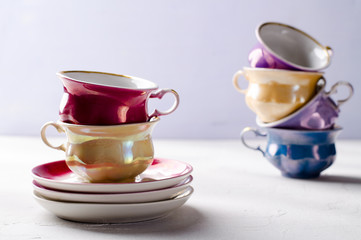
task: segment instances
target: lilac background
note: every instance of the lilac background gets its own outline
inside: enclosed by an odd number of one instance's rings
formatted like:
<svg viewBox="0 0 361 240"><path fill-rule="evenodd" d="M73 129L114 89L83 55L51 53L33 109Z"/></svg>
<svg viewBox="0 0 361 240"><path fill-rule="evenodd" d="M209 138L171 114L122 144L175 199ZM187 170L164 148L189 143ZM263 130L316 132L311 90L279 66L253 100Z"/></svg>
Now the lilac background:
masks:
<svg viewBox="0 0 361 240"><path fill-rule="evenodd" d="M254 113L245 106L244 96L235 91L231 82L232 74L244 66L248 65L247 57L250 50L257 42L254 32L257 25L266 21L277 21L289 24L304 30L325 45L331 46L334 50L334 57L330 67L326 69L325 74L329 87L339 80L351 81L355 89L355 95L349 102L342 106L340 118L338 122L344 129L339 138L360 139L361 128L359 122L361 118L359 89L361 84L360 74L361 38L361 0L332 1L322 0L284 1L279 0L269 1L265 0L251 1L222 0L216 1L198 0L126 0L118 1L108 0L48 1L42 0L22 1L0 1L0 67L1 73L0 102L1 116L0 135L27 135L38 136L40 128L45 122L58 119L58 109L62 93L62 86L55 73L61 70L93 70L132 75L148 79L157 83L160 87L177 89L181 99L179 108L171 115L163 117L154 132L154 136L160 138L181 138L204 139L239 138L240 131L246 126L256 126ZM167 108L168 98L163 104L159 107Z"/></svg>

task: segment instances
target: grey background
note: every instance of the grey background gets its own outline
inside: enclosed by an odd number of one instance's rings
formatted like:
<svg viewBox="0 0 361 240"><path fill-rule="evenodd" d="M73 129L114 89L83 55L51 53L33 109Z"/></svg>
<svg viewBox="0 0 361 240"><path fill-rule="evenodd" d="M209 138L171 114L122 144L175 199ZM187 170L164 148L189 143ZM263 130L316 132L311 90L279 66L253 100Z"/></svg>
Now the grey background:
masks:
<svg viewBox="0 0 361 240"><path fill-rule="evenodd" d="M68 0L54 1L36 0L18 1L0 1L0 114L1 118L0 135L25 135L38 136L40 128L46 121L57 121L60 100L63 92L61 83L54 74L61 70L95 70L136 76L154 81L162 88L173 88L180 94L181 100L179 108L171 115L163 117L154 132L154 137L163 138L217 139L224 138L238 138L241 130L247 126L255 126L255 114L245 106L244 96L235 91L231 82L232 75L238 70L248 65L247 57L250 50L257 42L254 32L257 25L266 21L276 21L292 25L310 34L323 44L331 46L335 53L330 67L325 70L325 76L328 82L326 89L336 82L342 80L351 82L355 89L355 94L351 100L342 107L338 123L345 129L339 138L360 139L361 98L358 92L360 82L361 0L330 1L326 0L305 0L301 1L261 0L256 1L224 0L215 1L199 0L140 0L104 1L86 0L72 1ZM170 104L166 97L165 102L155 101L151 104L164 109Z"/></svg>

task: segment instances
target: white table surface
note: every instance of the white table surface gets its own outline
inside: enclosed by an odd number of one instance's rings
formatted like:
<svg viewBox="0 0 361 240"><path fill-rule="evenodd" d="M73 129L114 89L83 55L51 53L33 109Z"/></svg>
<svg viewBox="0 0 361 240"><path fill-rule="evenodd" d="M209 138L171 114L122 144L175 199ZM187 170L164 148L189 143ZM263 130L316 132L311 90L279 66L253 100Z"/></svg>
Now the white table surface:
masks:
<svg viewBox="0 0 361 240"><path fill-rule="evenodd" d="M43 163L63 159L63 153L46 147L38 137L11 137L1 136L0 141L1 158L0 219L0 240L17 239L103 239L261 239L361 239L361 141L337 141L337 161L316 180L301 180L285 178L257 152L247 149L238 140L197 141L193 140L153 140L157 157L168 158L188 162L194 167L193 178L194 193L187 203L165 218L141 223L123 224L85 224L72 222L60 219L44 209L33 200L30 170L35 166Z"/></svg>

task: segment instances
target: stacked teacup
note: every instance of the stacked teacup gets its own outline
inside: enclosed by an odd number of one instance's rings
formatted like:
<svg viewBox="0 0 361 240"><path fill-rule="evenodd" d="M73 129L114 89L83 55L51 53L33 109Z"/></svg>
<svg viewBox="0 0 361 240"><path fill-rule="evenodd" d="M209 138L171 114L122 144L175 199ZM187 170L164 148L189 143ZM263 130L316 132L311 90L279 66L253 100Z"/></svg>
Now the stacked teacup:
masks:
<svg viewBox="0 0 361 240"><path fill-rule="evenodd" d="M249 55L250 66L236 72L233 78L233 82L235 89L245 95L246 105L257 114L256 123L261 129L245 128L241 134L242 141L245 146L254 150L258 150L275 166L279 169L284 176L299 178L309 178L318 177L320 173L332 164L336 156L335 141L342 128L335 125L340 112L340 106L348 100L353 94L353 89L350 83L342 81L338 82L331 87L330 91L326 91L326 80L321 70L329 66L332 54L331 48L323 45L304 32L286 24L271 22L267 22L257 26L256 35L259 42L252 50ZM245 133L250 131L259 136L267 137L266 150L259 146L251 146L246 142ZM346 98L334 101L330 96L336 93L339 87L345 87L349 92ZM247 89L241 89L239 81L241 75L249 82Z"/></svg>
<svg viewBox="0 0 361 240"><path fill-rule="evenodd" d="M51 148L65 152L65 160L53 162L38 166L33 169L34 185L34 196L43 207L60 217L71 220L85 222L131 222L151 219L163 216L183 204L191 195L194 189L190 186L192 168L189 164L171 160L154 158L154 149L151 133L160 120L160 116L172 113L178 107L179 99L177 92L171 89L159 89L156 83L136 77L99 72L87 71L64 71L57 74L62 81L64 89L63 97L60 105L59 118L58 122L48 122L41 128L41 136L44 143ZM150 98L161 98L168 93L172 94L175 98L174 105L166 112L155 110L152 114L148 114L148 102ZM46 129L51 126L55 128L59 133L64 132L67 138L66 142L58 146L52 145L46 135Z"/></svg>

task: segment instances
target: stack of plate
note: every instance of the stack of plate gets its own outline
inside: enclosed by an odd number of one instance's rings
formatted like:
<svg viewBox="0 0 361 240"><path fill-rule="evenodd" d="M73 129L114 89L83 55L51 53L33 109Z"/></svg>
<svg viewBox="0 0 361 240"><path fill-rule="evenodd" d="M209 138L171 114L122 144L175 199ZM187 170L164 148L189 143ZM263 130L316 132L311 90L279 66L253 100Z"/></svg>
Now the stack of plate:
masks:
<svg viewBox="0 0 361 240"><path fill-rule="evenodd" d="M154 219L165 216L184 204L193 193L193 189L190 185L193 179L191 173L193 169L189 164L173 160L161 159L154 159L153 163L146 171L141 174L133 181L125 183L95 183L85 182L71 171L66 164L64 160L47 163L33 168L32 173L33 179L34 197L40 205L57 216L61 218L73 221L95 223L120 223L144 221Z"/></svg>

